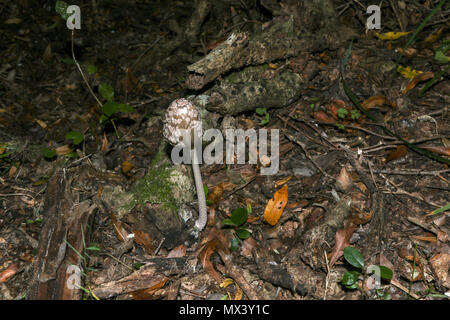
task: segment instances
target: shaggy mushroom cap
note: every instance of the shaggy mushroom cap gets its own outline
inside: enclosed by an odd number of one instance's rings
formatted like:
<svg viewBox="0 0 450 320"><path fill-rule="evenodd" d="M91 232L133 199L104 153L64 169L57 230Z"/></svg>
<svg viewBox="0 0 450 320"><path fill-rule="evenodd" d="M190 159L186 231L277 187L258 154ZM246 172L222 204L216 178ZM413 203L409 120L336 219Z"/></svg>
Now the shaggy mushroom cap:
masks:
<svg viewBox="0 0 450 320"><path fill-rule="evenodd" d="M182 138L184 130L191 130L191 141L196 128L198 131L196 132L201 132L202 124L199 113L196 107L190 102L186 98L182 98L173 101L167 110L165 117L163 132L164 136L171 144L175 145L183 141L183 138Z"/></svg>

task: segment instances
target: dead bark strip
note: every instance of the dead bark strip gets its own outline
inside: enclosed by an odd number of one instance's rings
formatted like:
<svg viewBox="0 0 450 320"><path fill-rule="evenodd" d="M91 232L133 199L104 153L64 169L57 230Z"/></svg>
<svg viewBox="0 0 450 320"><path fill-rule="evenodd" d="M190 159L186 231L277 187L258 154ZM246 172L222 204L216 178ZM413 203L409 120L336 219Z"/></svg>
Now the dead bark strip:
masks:
<svg viewBox="0 0 450 320"><path fill-rule="evenodd" d="M82 234L85 234L88 221L95 207L90 205L87 201L75 205L65 170L61 170L50 180L44 204L45 217L39 243L38 252L33 264L33 277L27 299L34 300L75 300L81 298L81 292L76 286L81 284L81 257L72 248L81 253L83 252L83 243Z"/></svg>
<svg viewBox="0 0 450 320"><path fill-rule="evenodd" d="M115 281L104 283L93 289L93 293L100 299L104 299L123 294L149 288L158 284L163 281L167 280L168 277L174 275L181 276L188 272L189 268L188 259L185 257L179 257L175 258L153 258L137 271L125 277Z"/></svg>

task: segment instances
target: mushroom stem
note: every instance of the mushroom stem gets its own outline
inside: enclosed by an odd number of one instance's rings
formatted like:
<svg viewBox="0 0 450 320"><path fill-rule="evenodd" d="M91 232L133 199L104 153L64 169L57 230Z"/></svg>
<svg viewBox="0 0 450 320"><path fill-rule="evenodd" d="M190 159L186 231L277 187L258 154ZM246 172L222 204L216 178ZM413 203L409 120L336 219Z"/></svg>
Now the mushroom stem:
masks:
<svg viewBox="0 0 450 320"><path fill-rule="evenodd" d="M198 200L199 213L199 217L195 223L195 225L199 231L203 230L206 224L207 220L207 209L205 196L200 169L199 168L199 161L198 161L196 149L193 149L191 152L193 161L192 162L193 173L195 182Z"/></svg>

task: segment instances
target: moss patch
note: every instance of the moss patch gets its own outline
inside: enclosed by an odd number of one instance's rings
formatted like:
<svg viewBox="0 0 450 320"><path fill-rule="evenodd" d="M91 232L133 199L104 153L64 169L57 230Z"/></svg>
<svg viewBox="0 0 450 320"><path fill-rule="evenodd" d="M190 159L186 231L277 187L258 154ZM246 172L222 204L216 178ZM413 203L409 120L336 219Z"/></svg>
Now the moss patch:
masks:
<svg viewBox="0 0 450 320"><path fill-rule="evenodd" d="M160 204L167 209L176 209L176 205L175 200L172 194L172 189L175 187L170 178L173 171L167 161L165 161L163 152L159 151L153 160L148 173L145 177L137 181L130 192L133 194L133 207L138 204L143 204L147 202Z"/></svg>

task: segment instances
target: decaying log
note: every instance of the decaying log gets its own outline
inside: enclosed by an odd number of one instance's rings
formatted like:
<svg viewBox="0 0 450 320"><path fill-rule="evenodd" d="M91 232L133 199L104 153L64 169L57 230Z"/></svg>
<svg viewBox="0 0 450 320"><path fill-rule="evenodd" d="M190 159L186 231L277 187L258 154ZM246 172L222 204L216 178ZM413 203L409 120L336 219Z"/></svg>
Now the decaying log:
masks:
<svg viewBox="0 0 450 320"><path fill-rule="evenodd" d="M190 73L186 82L188 88L198 90L202 88L207 84L216 79L221 75L233 69L238 69L246 66L263 64L268 62L293 56L306 48L311 41L306 38L300 38L294 27L294 19L291 17L285 20L281 20L274 24L269 28L251 36L246 33L234 33L225 41L218 46L204 58L189 66L188 70Z"/></svg>
<svg viewBox="0 0 450 320"><path fill-rule="evenodd" d="M38 253L33 262L33 279L27 297L32 300L69 300L81 298L81 292L78 287L81 283L81 258L78 253L83 253L83 235L86 231L86 226L95 206L90 206L88 200L75 205L65 170L63 169L53 176L49 183L44 204L44 222L39 241Z"/></svg>
<svg viewBox="0 0 450 320"><path fill-rule="evenodd" d="M93 289L93 293L100 299L104 299L123 294L149 288L158 284L163 281L167 280L168 277L174 275L183 275L188 272L189 268L188 259L185 257L178 257L174 258L153 258L138 270L127 276L118 280L104 283Z"/></svg>
<svg viewBox="0 0 450 320"><path fill-rule="evenodd" d="M208 111L212 111L224 115L233 115L247 111L252 111L259 107L272 108L280 108L290 104L300 97L302 87L304 82L301 76L295 73L289 71L285 71L269 79L261 79L252 81L230 82L223 82L202 94L196 97L193 101L195 105L205 107Z"/></svg>

